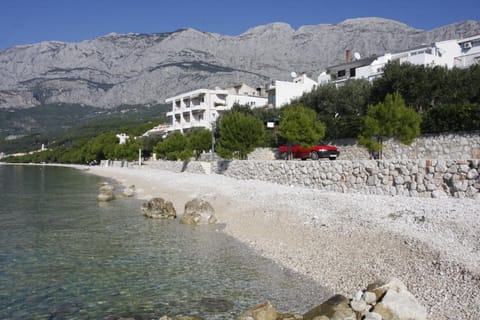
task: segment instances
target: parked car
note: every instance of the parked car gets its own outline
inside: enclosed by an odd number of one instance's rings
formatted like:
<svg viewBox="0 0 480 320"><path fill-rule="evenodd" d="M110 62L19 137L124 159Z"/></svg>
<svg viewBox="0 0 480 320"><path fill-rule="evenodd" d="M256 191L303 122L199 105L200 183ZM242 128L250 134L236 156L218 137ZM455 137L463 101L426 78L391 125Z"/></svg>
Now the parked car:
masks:
<svg viewBox="0 0 480 320"><path fill-rule="evenodd" d="M335 160L339 156L340 152L337 147L320 143L312 147L304 148L299 145L295 144L291 145L283 145L278 148L280 159L288 159L289 148L291 151L291 158L299 158L303 160L310 158L313 160L317 160L321 158L328 158L331 160Z"/></svg>

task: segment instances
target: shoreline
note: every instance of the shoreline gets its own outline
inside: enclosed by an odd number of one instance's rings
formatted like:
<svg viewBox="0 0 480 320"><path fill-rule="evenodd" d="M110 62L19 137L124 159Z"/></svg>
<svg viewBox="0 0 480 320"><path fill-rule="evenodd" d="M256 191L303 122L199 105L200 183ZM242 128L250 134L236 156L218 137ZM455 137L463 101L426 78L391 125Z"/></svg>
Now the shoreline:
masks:
<svg viewBox="0 0 480 320"><path fill-rule="evenodd" d="M433 199L335 193L250 180L244 181L214 174L210 175L187 173L176 173L147 167L135 168L89 167L77 165L60 165L114 180L125 186L135 185L136 197L144 200L158 196L173 202L178 213L183 215L183 206L189 200L199 197L209 201L215 209L217 218L225 227L222 231L246 244L259 254L274 261L281 266L292 270L310 278L333 292L350 296L355 292L378 280L400 279L428 311L428 319L480 319L480 218L480 201L468 199Z"/></svg>
<svg viewBox="0 0 480 320"><path fill-rule="evenodd" d="M145 200L159 195L172 202L181 216L185 202L195 197L200 197L210 202L215 209L219 222L226 225L224 232L247 244L262 256L266 257L285 267L308 277L336 293L348 296L377 280L400 279L427 310L431 319L480 319L480 222L478 218L480 202L475 200L450 198L446 199L416 198L334 193L298 187L293 187L252 180L243 181L215 174L207 175L188 173L177 173L144 167L132 168L91 167L86 172L113 179L126 186L135 185L138 198Z"/></svg>

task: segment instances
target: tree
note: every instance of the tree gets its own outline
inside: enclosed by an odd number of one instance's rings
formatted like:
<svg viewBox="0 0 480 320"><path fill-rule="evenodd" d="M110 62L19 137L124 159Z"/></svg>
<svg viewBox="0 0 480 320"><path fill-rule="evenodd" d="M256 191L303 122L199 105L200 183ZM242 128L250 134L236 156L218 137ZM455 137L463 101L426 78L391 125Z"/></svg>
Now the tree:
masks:
<svg viewBox="0 0 480 320"><path fill-rule="evenodd" d="M318 119L322 121L326 126L326 135L330 138L357 137L360 131L357 123L363 123L363 118L370 102L371 90L372 86L368 80L354 80L350 79L338 88L334 83L330 83L319 86L311 92L306 93L300 98L297 101L307 107L315 110L318 114Z"/></svg>
<svg viewBox="0 0 480 320"><path fill-rule="evenodd" d="M202 151L207 151L211 149L212 137L212 133L210 130L203 128L195 128L187 133L189 149L194 151L196 160L198 160Z"/></svg>
<svg viewBox="0 0 480 320"><path fill-rule="evenodd" d="M257 145L263 140L264 130L265 132L263 122L253 116L236 111L231 111L224 114L220 119L219 129L220 133L220 138L217 145L217 152L223 157L229 159L233 157L242 159L246 159L248 153L252 152Z"/></svg>
<svg viewBox="0 0 480 320"><path fill-rule="evenodd" d="M116 159L123 159L128 161L132 161L138 159L139 153L139 149L142 149L142 144L141 139L135 139L131 137L123 144L117 144L114 149L115 160Z"/></svg>
<svg viewBox="0 0 480 320"><path fill-rule="evenodd" d="M390 138L397 138L401 143L410 145L420 133L420 129L421 117L411 108L407 108L403 99L399 93L392 94L387 94L383 103L369 106L368 108L363 130L358 139L359 143L367 148L371 152L380 152L380 158L384 140Z"/></svg>
<svg viewBox="0 0 480 320"><path fill-rule="evenodd" d="M165 158L169 160L188 160L192 155L192 151L188 147L188 139L180 132L176 131L157 144L154 148L154 152L161 158Z"/></svg>
<svg viewBox="0 0 480 320"><path fill-rule="evenodd" d="M480 129L480 104L464 103L466 104L440 105L430 109L427 113L423 114L422 129L423 132L434 133L466 131L474 131Z"/></svg>
<svg viewBox="0 0 480 320"><path fill-rule="evenodd" d="M314 110L307 108L300 104L285 107L282 111L282 119L279 126L280 128L280 135L286 139L290 143L298 143L304 147L308 147L317 143L325 136L325 126L322 122L317 120L317 115Z"/></svg>

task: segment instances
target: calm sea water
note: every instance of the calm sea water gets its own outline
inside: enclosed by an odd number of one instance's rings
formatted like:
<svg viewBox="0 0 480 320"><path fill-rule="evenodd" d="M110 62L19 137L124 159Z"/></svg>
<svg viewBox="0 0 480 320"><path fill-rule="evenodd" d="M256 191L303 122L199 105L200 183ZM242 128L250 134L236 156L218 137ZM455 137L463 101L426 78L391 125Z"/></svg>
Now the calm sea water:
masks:
<svg viewBox="0 0 480 320"><path fill-rule="evenodd" d="M139 200L124 199L105 204L96 203L100 178L68 168L33 166L0 166L0 319L109 319L119 315L147 319L168 315L199 315L206 319L230 319L264 300L269 300L281 311L305 312L324 298L324 290L310 281L280 268L269 260L257 256L244 245L216 230L219 226L197 227L180 225L177 221L165 221L146 219L141 214Z"/></svg>

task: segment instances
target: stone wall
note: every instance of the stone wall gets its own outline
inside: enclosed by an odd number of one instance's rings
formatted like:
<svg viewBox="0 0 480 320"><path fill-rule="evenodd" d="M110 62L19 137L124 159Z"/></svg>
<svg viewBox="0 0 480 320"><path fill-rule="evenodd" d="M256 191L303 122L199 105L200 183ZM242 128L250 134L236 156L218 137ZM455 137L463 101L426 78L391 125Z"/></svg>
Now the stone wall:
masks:
<svg viewBox="0 0 480 320"><path fill-rule="evenodd" d="M457 133L437 135L422 135L410 146L404 145L392 139L385 142L385 146L383 152L383 159L480 159L480 132L474 132L472 133ZM329 142L329 143L338 147L340 151L340 155L339 160L370 160L370 155L365 148L356 144L356 139L342 139ZM252 153L248 155L248 160L271 160L275 159L276 148L258 148Z"/></svg>
<svg viewBox="0 0 480 320"><path fill-rule="evenodd" d="M404 145L395 140L391 139L385 142L385 146L383 150L383 159L480 159L480 132L473 132L471 133L458 133L435 135L423 135L418 138L409 146ZM364 148L356 144L354 139L345 139L331 142L340 148L340 160L365 160L371 157Z"/></svg>
<svg viewBox="0 0 480 320"><path fill-rule="evenodd" d="M197 161L172 161L159 160L155 161L150 161L144 162L144 165L151 168L164 170L181 173L182 172L209 174L211 171L211 163L207 162Z"/></svg>
<svg viewBox="0 0 480 320"><path fill-rule="evenodd" d="M329 191L342 192L355 192L369 194L414 196L425 197L444 197L448 196L464 198L480 198L480 183L479 168L480 160L393 160L327 161L285 161L281 160L271 161L235 161L219 161L213 164L212 172L240 179L254 179L288 185L302 186Z"/></svg>

